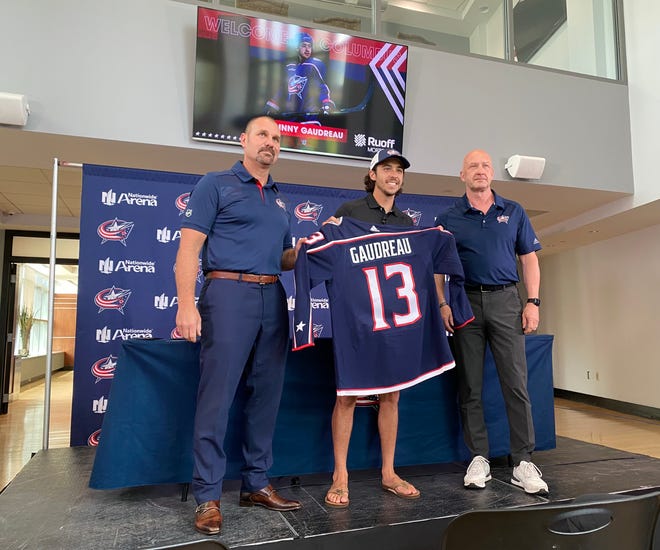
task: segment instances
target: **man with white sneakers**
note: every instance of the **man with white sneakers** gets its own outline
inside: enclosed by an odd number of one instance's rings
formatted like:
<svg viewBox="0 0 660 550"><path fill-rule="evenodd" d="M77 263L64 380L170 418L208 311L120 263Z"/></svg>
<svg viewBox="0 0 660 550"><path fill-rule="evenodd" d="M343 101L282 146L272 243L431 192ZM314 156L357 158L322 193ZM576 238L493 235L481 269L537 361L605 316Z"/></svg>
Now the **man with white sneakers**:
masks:
<svg viewBox="0 0 660 550"><path fill-rule="evenodd" d="M443 299L442 284L437 284L442 316L447 330L453 334L455 356L457 367L460 406L465 441L473 456L464 478L465 488L483 489L491 479L488 437L482 405L483 372L486 341L492 351L501 386L510 427L510 451L514 466L511 482L531 494L548 494L548 488L538 467L531 462L531 454L535 446L535 436L527 385L527 371L524 335L536 331L539 321L539 306L540 269L536 253L541 247L524 209L517 203L497 195L491 188L494 171L490 156L485 151L473 150L465 156L460 176L466 187L466 192L454 205L436 217L436 223L454 235L465 274L465 289L475 317L472 323L455 330L451 308ZM523 280L529 298L523 307L517 288L518 278L516 257L520 260Z"/></svg>

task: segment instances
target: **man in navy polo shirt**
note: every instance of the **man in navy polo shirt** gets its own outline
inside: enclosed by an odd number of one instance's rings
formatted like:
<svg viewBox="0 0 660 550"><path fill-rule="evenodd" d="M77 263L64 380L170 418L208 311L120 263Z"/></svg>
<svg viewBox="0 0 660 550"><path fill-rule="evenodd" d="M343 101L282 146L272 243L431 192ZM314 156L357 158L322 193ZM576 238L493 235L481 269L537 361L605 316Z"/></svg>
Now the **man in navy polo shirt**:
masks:
<svg viewBox="0 0 660 550"><path fill-rule="evenodd" d="M201 337L200 376L194 432L194 465L192 491L198 505L195 514L195 528L205 534L219 534L222 523L220 503L227 459L223 447L229 411L238 387L244 387L248 396L244 411L244 427L242 483L239 505L244 506L262 506L270 510L287 511L300 509L300 502L282 498L270 484L266 474L272 463L272 439L282 391L289 332L285 292L279 280L280 271L293 269L298 248L292 249L289 214L269 171L279 156L281 135L277 123L269 117L257 117L249 122L240 137L245 156L229 170L209 173L200 179L190 196L182 224L181 237L176 263L176 281L178 298L177 329L184 338L192 342ZM200 251L205 279L196 307L195 290Z"/></svg>
<svg viewBox="0 0 660 550"><path fill-rule="evenodd" d="M459 396L465 441L473 456L464 479L464 487L482 489L490 478L488 435L483 413L482 392L485 345L489 344L494 357L509 420L511 457L514 463L512 483L531 494L547 494L548 488L539 469L530 461L535 445L535 437L527 386L527 371L524 336L537 329L539 321L539 301L540 271L536 253L541 247L525 211L518 203L503 198L490 189L494 171L490 156L485 151L473 150L465 156L460 176L467 190L452 206L436 217L436 224L453 233L465 275L465 288L476 319L469 325L454 331L451 309L440 294L441 313L448 331L453 332L459 385ZM516 258L520 259L523 279L529 298L523 308L516 285L519 281Z"/></svg>

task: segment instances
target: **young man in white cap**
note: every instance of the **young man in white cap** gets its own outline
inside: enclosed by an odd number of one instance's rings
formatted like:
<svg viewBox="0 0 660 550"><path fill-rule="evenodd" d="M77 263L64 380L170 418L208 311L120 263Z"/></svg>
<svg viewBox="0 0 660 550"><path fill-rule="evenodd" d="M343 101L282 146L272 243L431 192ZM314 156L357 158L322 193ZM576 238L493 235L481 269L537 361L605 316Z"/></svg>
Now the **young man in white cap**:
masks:
<svg viewBox="0 0 660 550"><path fill-rule="evenodd" d="M411 165L397 150L385 149L380 151L372 158L369 171L365 177L364 183L367 194L362 198L347 202L341 205L336 212L334 218L345 216L369 223L385 225L413 226L413 220L395 206L395 199L402 191L405 170ZM333 482L325 497L326 504L335 507L347 507L349 502L347 458L357 396L337 396L332 418L332 433L335 465L333 475ZM400 498L411 499L418 498L421 494L414 486L398 476L394 469L394 459L398 425L398 409L399 391L379 395L378 425L381 444L382 464L382 486Z"/></svg>

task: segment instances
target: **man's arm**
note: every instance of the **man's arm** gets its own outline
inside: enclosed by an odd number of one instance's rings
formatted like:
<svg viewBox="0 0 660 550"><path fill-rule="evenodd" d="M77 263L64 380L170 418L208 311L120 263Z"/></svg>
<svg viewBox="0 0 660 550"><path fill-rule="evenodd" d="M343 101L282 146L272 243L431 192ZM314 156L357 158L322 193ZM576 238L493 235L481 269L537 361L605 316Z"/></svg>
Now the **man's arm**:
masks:
<svg viewBox="0 0 660 550"><path fill-rule="evenodd" d="M435 285L438 298L438 302L440 305L440 313L446 330L450 333L454 333L454 324L453 315L450 307L446 300L444 292L445 284L445 275L436 273L434 276Z"/></svg>
<svg viewBox="0 0 660 550"><path fill-rule="evenodd" d="M178 308L176 318L177 329L183 338L194 343L201 334L201 319L195 303L196 278L199 266L199 253L207 236L199 231L188 228L182 228L180 241L175 264L175 277L178 300Z"/></svg>
<svg viewBox="0 0 660 550"><path fill-rule="evenodd" d="M523 280L528 298L538 298L540 286L540 269L538 259L536 252L532 252L527 254L521 255L519 257L521 263ZM539 312L539 307L531 303L527 303L523 309L522 318L522 324L524 333L529 334L538 328L540 315Z"/></svg>
<svg viewBox="0 0 660 550"><path fill-rule="evenodd" d="M296 242L295 247L284 250L281 260L281 266L283 271L287 271L294 268L298 253L302 245L306 242L306 238L299 238Z"/></svg>

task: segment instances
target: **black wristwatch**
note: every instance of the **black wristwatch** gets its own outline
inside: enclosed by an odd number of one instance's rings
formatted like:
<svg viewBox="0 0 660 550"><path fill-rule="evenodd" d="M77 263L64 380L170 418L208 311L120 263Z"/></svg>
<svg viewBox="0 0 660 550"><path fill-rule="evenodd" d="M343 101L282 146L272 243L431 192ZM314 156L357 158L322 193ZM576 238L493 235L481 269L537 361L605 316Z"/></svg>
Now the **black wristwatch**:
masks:
<svg viewBox="0 0 660 550"><path fill-rule="evenodd" d="M531 303L538 307L540 307L541 302L539 298L529 298L528 300L527 298L527 303Z"/></svg>

